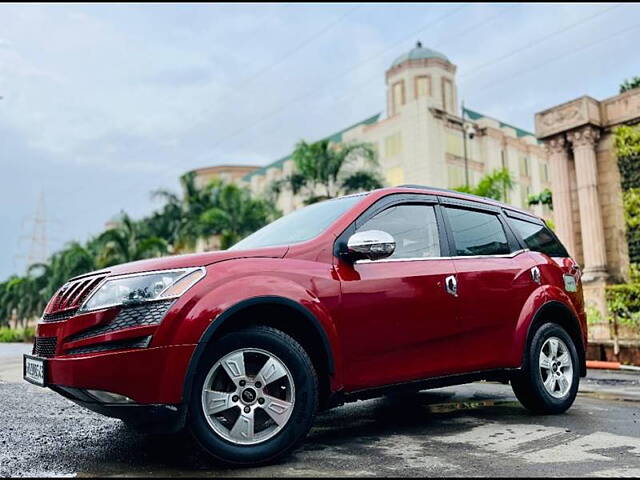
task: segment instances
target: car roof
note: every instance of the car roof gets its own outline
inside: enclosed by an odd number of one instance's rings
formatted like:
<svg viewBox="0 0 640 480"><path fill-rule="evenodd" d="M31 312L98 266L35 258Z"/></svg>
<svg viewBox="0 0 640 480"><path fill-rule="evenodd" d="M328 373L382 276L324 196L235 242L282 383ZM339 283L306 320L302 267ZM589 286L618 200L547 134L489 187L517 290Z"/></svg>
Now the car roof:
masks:
<svg viewBox="0 0 640 480"><path fill-rule="evenodd" d="M406 184L393 187L387 187L367 193L379 192L398 193L416 192L416 190L424 194L430 194L450 197L477 203L482 203L506 209L532 218L538 220L542 220L537 216L530 212L508 204L489 198L476 195L443 188L411 184Z"/></svg>

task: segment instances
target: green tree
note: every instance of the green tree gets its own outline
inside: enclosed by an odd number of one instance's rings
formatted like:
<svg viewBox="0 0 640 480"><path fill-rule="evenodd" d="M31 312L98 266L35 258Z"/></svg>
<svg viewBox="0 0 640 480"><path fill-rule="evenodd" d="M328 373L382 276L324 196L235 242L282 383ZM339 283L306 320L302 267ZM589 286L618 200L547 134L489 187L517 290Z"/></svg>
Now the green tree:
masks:
<svg viewBox="0 0 640 480"><path fill-rule="evenodd" d="M201 220L202 214L213 206L214 189L218 185L214 182L200 188L196 183L196 172L188 172L180 178L183 193L182 197L168 190L160 189L153 192L152 197L162 199L166 202L160 213L161 217L155 220L152 226L156 228L155 234L164 238L173 246L173 250L178 252L194 250L198 239L206 235ZM168 234L169 238L161 236Z"/></svg>
<svg viewBox="0 0 640 480"><path fill-rule="evenodd" d="M625 79L621 85L620 83L619 92L619 93L623 93L630 90L640 87L640 77L636 76L635 76L630 79Z"/></svg>
<svg viewBox="0 0 640 480"><path fill-rule="evenodd" d="M506 193L513 188L513 181L510 173L508 169L504 168L504 169L495 170L483 176L475 187L467 186L466 185L454 188L454 190L502 201L506 200Z"/></svg>
<svg viewBox="0 0 640 480"><path fill-rule="evenodd" d="M532 194L528 195L528 202L527 200L528 206L541 204L542 205L548 205L551 210L553 210L552 191L546 187L542 192L536 195Z"/></svg>
<svg viewBox="0 0 640 480"><path fill-rule="evenodd" d="M122 213L121 219L118 222L117 226L106 231L98 237L98 241L102 246L96 262L101 268L117 264L158 256L167 253L168 249L168 242L158 237L145 235L141 230L140 225L131 219L126 213Z"/></svg>
<svg viewBox="0 0 640 480"><path fill-rule="evenodd" d="M370 144L362 143L334 144L327 140L322 140L314 143L298 142L292 155L295 172L284 179L273 184L272 189L276 194L280 192L282 188L288 188L295 194L304 192L306 205L322 200L335 197L341 194L373 189L382 187L382 181L373 169L378 164L375 150ZM348 168L359 161L373 170L364 170L352 171Z"/></svg>
<svg viewBox="0 0 640 480"><path fill-rule="evenodd" d="M244 237L262 227L279 214L272 203L266 200L258 198L253 198L248 190L237 185L217 181L212 183L210 190L212 194L210 207L201 214L200 219L201 226L199 231L207 235L220 235L220 247L224 249L228 248Z"/></svg>
<svg viewBox="0 0 640 480"><path fill-rule="evenodd" d="M626 228L626 236L631 263L640 264L640 146L640 127L620 126L614 132L614 146L616 154L618 167L620 172Z"/></svg>

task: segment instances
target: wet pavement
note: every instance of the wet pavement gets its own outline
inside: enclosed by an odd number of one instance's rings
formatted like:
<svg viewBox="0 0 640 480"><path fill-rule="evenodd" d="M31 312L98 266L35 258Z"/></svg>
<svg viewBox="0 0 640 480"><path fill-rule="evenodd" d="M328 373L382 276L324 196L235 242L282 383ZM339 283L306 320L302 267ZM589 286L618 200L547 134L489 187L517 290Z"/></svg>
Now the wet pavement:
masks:
<svg viewBox="0 0 640 480"><path fill-rule="evenodd" d="M574 407L565 414L556 416L533 416L520 406L507 385L482 382L407 395L398 395L346 405L318 416L313 429L304 444L277 464L255 469L222 469L211 460L188 434L165 436L142 435L128 429L120 422L85 410L50 391L23 382L15 383L4 374L1 365L7 362L0 347L0 476L123 476L419 476L429 475L442 476L640 476L640 375L611 372L590 372L590 378L583 383Z"/></svg>

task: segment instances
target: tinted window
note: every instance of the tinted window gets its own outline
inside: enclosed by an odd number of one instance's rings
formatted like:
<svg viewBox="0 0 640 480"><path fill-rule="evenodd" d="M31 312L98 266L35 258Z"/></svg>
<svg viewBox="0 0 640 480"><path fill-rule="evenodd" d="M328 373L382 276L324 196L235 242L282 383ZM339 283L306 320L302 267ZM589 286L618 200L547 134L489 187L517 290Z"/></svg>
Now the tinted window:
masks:
<svg viewBox="0 0 640 480"><path fill-rule="evenodd" d="M505 232L499 220L496 215L469 210L446 207L445 209L447 213L454 239L457 256L489 255L506 254L510 252Z"/></svg>
<svg viewBox="0 0 640 480"><path fill-rule="evenodd" d="M566 250L562 245L549 230L546 226L512 218L507 219L511 225L521 237L530 250L544 253L550 256L561 257L567 257L569 256Z"/></svg>
<svg viewBox="0 0 640 480"><path fill-rule="evenodd" d="M265 226L234 245L230 250L248 249L272 246L285 245L306 241L316 237L327 228L343 214L363 198L363 195L354 195L320 202L295 211Z"/></svg>
<svg viewBox="0 0 640 480"><path fill-rule="evenodd" d="M392 235L396 243L395 251L389 258L423 258L440 256L440 248L434 207L426 205L411 205L407 204L391 207L377 214L359 227L357 231L380 230Z"/></svg>

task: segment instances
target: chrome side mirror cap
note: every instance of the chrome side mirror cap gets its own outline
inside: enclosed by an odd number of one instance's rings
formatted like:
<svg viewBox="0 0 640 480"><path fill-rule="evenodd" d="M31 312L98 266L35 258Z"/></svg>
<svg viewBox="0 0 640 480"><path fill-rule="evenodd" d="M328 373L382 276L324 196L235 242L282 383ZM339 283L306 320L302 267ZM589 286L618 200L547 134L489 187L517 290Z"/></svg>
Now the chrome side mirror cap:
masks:
<svg viewBox="0 0 640 480"><path fill-rule="evenodd" d="M394 253L396 245L394 238L389 233L378 230L368 230L353 234L349 239L347 243L347 248L349 256L354 260L366 259L369 260L378 260L388 257Z"/></svg>

